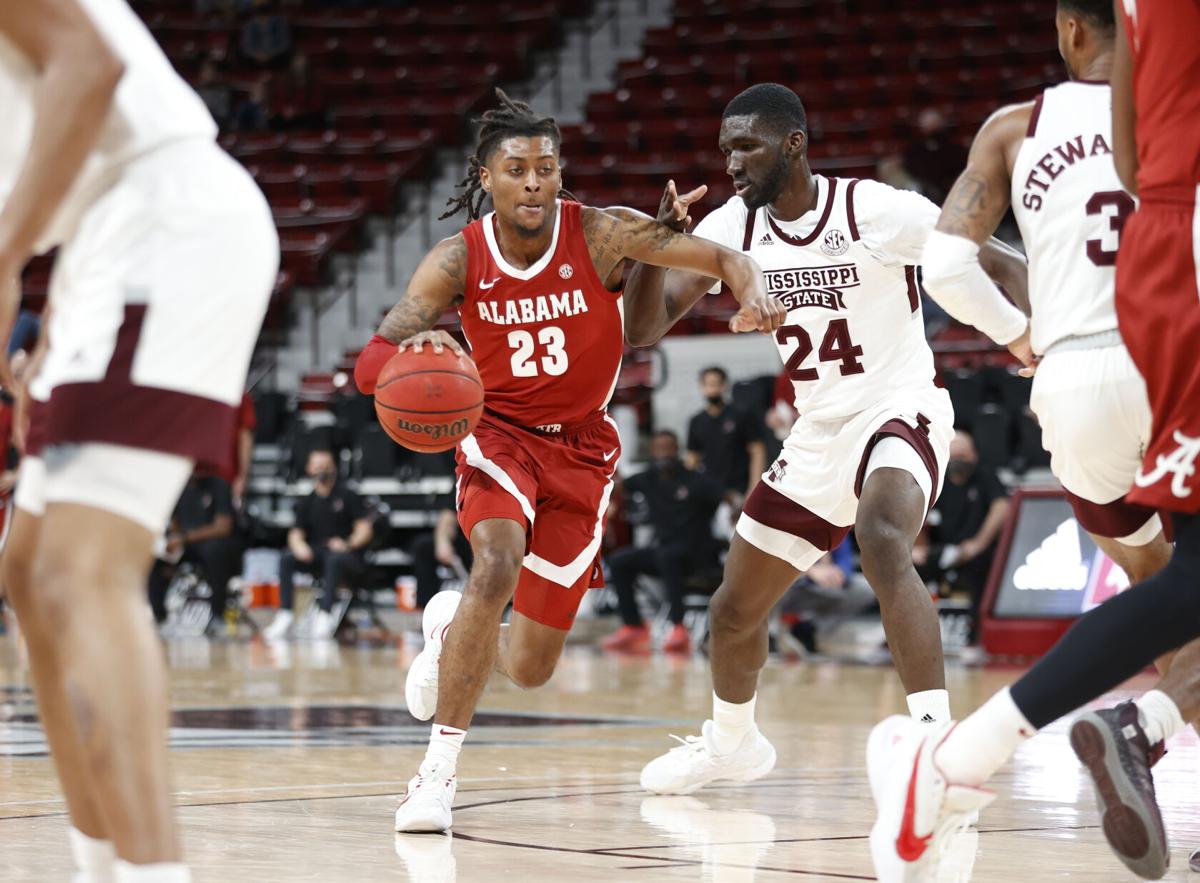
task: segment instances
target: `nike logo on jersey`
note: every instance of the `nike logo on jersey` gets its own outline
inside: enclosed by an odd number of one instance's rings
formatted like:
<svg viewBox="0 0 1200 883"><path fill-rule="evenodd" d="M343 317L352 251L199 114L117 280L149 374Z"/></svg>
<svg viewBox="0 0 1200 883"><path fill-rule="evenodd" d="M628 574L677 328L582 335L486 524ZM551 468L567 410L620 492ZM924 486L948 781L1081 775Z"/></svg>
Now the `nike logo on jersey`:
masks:
<svg viewBox="0 0 1200 883"><path fill-rule="evenodd" d="M1196 474L1195 462L1200 454L1200 438L1193 438L1177 430L1173 434L1174 441L1180 446L1168 454L1157 456L1155 469L1145 474L1140 468L1134 479L1138 487L1146 488L1168 476L1172 476L1170 488L1173 495L1181 499L1191 496L1193 489L1187 485Z"/></svg>
<svg viewBox="0 0 1200 883"><path fill-rule="evenodd" d="M612 459L612 457L616 455L618 449L614 448L613 450L603 455L603 458L606 462Z"/></svg>
<svg viewBox="0 0 1200 883"><path fill-rule="evenodd" d="M502 277L497 277L489 282L485 282L481 280L479 287L486 290L491 288L500 281Z"/></svg>

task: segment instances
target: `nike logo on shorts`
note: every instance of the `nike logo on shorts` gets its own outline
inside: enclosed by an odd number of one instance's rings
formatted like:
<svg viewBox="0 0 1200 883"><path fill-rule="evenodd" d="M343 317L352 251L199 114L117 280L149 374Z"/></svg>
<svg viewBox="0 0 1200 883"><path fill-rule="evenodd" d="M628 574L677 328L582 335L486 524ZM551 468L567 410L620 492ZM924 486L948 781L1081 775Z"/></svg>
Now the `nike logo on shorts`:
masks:
<svg viewBox="0 0 1200 883"><path fill-rule="evenodd" d="M603 458L606 462L612 459L615 455L618 449L613 449L613 450L604 455L603 454Z"/></svg>

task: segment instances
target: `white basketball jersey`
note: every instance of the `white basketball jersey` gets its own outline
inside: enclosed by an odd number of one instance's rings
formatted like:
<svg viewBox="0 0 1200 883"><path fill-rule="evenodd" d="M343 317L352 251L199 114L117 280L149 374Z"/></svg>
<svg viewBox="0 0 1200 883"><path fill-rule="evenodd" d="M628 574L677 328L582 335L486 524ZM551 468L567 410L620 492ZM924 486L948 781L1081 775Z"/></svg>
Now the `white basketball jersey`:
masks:
<svg viewBox="0 0 1200 883"><path fill-rule="evenodd" d="M1121 228L1136 206L1131 196L1124 190L1117 175L1111 151L1111 90L1107 83L1069 82L1046 89L1035 103L1026 137L1017 154L1012 174L1012 206L1022 234L1029 260L1029 294L1032 308L1031 340L1034 351L1042 355L1053 343L1067 337L1096 334L1118 328L1114 303L1115 266Z"/></svg>
<svg viewBox="0 0 1200 883"><path fill-rule="evenodd" d="M215 139L218 130L202 101L178 75L141 21L123 0L78 0L79 4L125 67L114 101L97 144L60 209L44 233L39 251L59 244L70 235L79 218L95 197L109 184L122 164L167 142L192 137ZM0 129L0 204L7 198L28 151L34 120L34 97L38 75L27 57L0 33L0 102L5 120Z"/></svg>
<svg viewBox="0 0 1200 883"><path fill-rule="evenodd" d="M883 402L897 390L931 387L934 376L933 355L925 339L916 266L929 233L937 222L938 208L922 196L868 180L817 177L817 207L791 223L773 218L765 207L750 213L741 198L736 196L705 218L694 233L751 255L763 269L769 293L787 307L787 320L775 333L776 344L795 390L795 408L812 421L844 419Z"/></svg>

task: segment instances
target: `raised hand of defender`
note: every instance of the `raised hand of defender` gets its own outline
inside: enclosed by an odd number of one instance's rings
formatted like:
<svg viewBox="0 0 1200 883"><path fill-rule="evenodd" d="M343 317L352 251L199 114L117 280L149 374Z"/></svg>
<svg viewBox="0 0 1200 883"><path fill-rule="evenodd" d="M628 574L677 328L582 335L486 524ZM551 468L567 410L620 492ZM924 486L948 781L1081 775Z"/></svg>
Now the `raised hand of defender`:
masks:
<svg viewBox="0 0 1200 883"><path fill-rule="evenodd" d="M399 342L398 346L398 352L404 352L408 347L412 347L413 351L418 353L422 352L425 345L431 345L435 353L439 354L443 352L444 347L448 347L456 354L460 356L466 355L465 349L447 332L443 330L430 330L419 333Z"/></svg>
<svg viewBox="0 0 1200 883"><path fill-rule="evenodd" d="M689 212L690 206L702 198L707 193L707 186L703 185L681 196L677 192L675 180L669 180L660 203L657 220L677 232L686 232L691 223Z"/></svg>

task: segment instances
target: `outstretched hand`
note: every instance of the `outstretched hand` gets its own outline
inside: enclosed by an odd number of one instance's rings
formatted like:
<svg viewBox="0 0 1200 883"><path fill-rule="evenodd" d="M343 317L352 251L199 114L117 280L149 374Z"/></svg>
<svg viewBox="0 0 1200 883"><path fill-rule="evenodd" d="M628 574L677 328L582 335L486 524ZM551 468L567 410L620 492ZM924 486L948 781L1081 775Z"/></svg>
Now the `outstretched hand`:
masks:
<svg viewBox="0 0 1200 883"><path fill-rule="evenodd" d="M703 185L681 196L677 192L675 181L670 179L665 189L661 200L657 217L657 221L680 233L686 232L691 223L689 212L690 206L701 199L707 193L707 186Z"/></svg>

